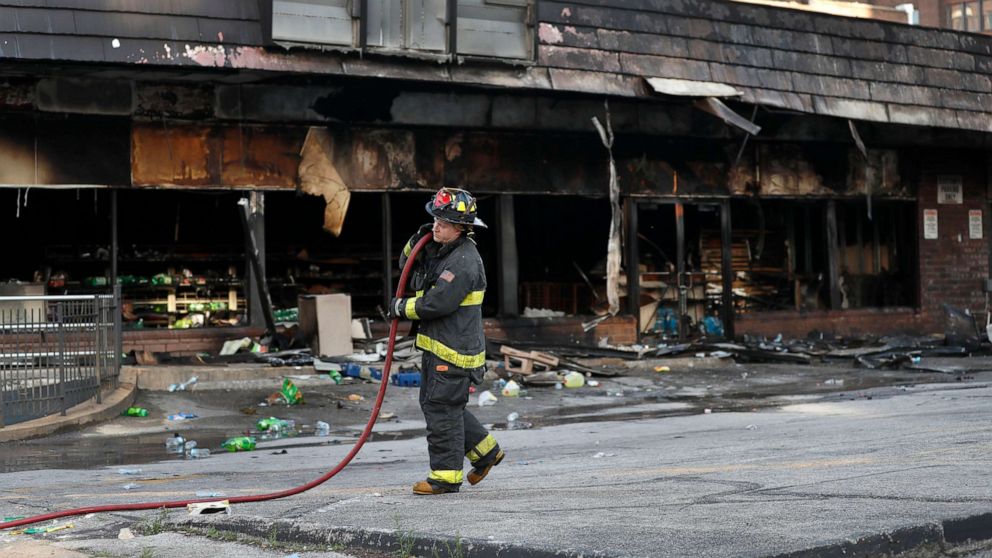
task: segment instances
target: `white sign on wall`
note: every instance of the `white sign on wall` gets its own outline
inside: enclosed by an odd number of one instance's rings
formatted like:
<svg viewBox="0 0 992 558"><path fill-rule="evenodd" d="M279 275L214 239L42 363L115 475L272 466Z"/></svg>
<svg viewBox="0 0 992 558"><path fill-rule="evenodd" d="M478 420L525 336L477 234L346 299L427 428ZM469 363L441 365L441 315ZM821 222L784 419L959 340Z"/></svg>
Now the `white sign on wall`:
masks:
<svg viewBox="0 0 992 558"><path fill-rule="evenodd" d="M924 233L924 239L938 239L938 211L935 209L924 209L924 221L923 225Z"/></svg>
<svg viewBox="0 0 992 558"><path fill-rule="evenodd" d="M937 177L938 204L963 204L963 192L962 177L959 175L942 175Z"/></svg>
<svg viewBox="0 0 992 558"><path fill-rule="evenodd" d="M983 239L983 227L982 210L969 210L968 214L969 232L969 239Z"/></svg>

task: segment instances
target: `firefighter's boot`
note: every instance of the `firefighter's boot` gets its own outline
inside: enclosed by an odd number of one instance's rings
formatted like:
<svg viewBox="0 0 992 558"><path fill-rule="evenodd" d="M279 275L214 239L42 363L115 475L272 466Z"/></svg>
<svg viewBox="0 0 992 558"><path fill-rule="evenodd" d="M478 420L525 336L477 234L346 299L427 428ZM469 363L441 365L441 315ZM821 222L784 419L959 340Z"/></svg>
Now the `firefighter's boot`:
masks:
<svg viewBox="0 0 992 558"><path fill-rule="evenodd" d="M433 483L426 481L419 481L413 485L412 490L414 494L421 495L433 495L449 493L455 493L459 492L459 487L456 485L450 485L438 483Z"/></svg>
<svg viewBox="0 0 992 558"><path fill-rule="evenodd" d="M467 479L471 485L475 485L482 481L488 474L492 468L500 464L506 455L501 449L497 451L495 458L487 464L474 467L467 475Z"/></svg>

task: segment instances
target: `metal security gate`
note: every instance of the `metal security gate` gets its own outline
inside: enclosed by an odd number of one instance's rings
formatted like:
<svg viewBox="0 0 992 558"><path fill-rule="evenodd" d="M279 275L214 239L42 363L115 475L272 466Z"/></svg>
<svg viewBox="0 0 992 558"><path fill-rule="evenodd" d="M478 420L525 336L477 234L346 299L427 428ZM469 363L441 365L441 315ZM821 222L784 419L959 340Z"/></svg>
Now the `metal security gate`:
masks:
<svg viewBox="0 0 992 558"><path fill-rule="evenodd" d="M93 398L101 402L101 387L117 388L120 373L121 323L119 307L119 288L113 294L76 296L0 296L0 427L57 413L65 415L68 408Z"/></svg>

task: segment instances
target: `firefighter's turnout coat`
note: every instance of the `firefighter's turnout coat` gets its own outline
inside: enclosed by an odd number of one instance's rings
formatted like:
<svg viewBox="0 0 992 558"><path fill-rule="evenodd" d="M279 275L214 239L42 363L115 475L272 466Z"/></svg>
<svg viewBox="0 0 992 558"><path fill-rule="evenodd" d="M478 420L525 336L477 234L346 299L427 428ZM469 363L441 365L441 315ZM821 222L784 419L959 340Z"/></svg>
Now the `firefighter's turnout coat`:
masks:
<svg viewBox="0 0 992 558"><path fill-rule="evenodd" d="M427 424L431 471L427 482L454 488L462 483L464 458L468 458L475 467L483 467L492 462L499 450L498 443L466 408L470 383L481 383L485 367L485 346L481 308L486 288L486 281L483 263L473 240L463 235L448 244L429 243L422 249L411 282L416 295L400 301L399 310L403 317L417 322L416 346L423 351L421 377L420 402ZM402 269L413 247L422 235L430 232L426 225L405 246L399 263Z"/></svg>

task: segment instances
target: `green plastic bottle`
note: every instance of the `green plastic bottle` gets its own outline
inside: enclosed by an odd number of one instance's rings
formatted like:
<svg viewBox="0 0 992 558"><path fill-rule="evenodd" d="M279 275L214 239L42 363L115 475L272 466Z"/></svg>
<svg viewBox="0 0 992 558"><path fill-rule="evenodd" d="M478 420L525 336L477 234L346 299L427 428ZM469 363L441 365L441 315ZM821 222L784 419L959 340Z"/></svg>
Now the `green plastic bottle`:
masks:
<svg viewBox="0 0 992 558"><path fill-rule="evenodd" d="M255 449L256 445L256 440L252 437L242 436L240 437L236 437L225 440L222 444L223 448L230 452L245 451L251 451Z"/></svg>
<svg viewBox="0 0 992 558"><path fill-rule="evenodd" d="M341 384L343 380L341 375L338 371L334 370L328 370L328 376L337 384Z"/></svg>
<svg viewBox="0 0 992 558"><path fill-rule="evenodd" d="M122 413L122 416L141 417L148 417L148 410L144 408L131 406Z"/></svg>

